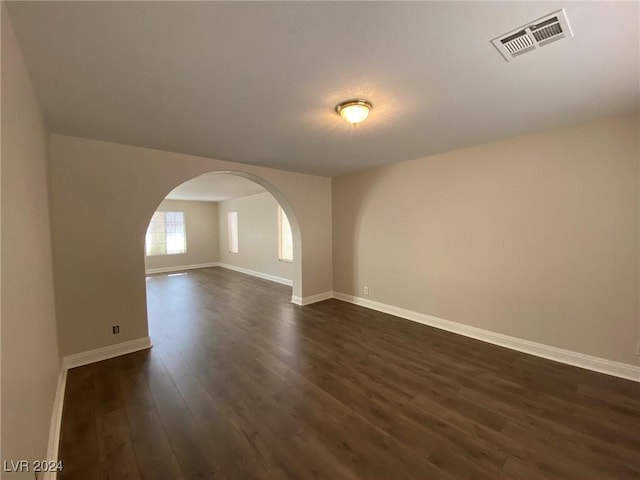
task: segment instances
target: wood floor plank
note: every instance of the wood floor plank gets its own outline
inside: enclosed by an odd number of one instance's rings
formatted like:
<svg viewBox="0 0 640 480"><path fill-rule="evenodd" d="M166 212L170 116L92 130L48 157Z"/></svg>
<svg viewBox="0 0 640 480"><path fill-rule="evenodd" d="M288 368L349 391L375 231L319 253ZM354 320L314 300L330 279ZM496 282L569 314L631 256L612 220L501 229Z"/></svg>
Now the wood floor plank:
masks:
<svg viewBox="0 0 640 480"><path fill-rule="evenodd" d="M146 463L140 468L143 476L143 480L184 480L180 468L174 455L171 454L164 457L159 458L150 463Z"/></svg>
<svg viewBox="0 0 640 480"><path fill-rule="evenodd" d="M125 409L117 409L96 416L96 431L98 443L100 474L101 480L131 479L132 480L141 478L136 459Z"/></svg>
<svg viewBox="0 0 640 480"><path fill-rule="evenodd" d="M156 462L173 456L172 449L151 394L145 381L142 376L130 376L122 378L121 384L130 431L139 469L142 473L153 466Z"/></svg>
<svg viewBox="0 0 640 480"><path fill-rule="evenodd" d="M176 459L180 467L184 479L209 478L215 478L219 476L220 467L213 462L208 438L204 434L191 414L184 400L176 388L169 388L154 394L154 401L156 405Z"/></svg>
<svg viewBox="0 0 640 480"><path fill-rule="evenodd" d="M174 276L158 275L147 278L149 329L155 348L68 371L59 455L65 466L61 480L149 479L172 480L208 479L257 480L415 480L435 479L573 480L640 479L640 386L636 383L537 358L335 300L302 307L290 303L291 288L220 268L205 268Z"/></svg>

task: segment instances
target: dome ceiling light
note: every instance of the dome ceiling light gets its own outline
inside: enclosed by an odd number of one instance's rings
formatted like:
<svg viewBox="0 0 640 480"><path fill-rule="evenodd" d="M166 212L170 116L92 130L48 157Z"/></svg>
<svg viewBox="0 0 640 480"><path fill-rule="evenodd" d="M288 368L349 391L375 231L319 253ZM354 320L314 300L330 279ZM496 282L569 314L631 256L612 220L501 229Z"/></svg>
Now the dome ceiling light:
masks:
<svg viewBox="0 0 640 480"><path fill-rule="evenodd" d="M363 121L368 117L369 113L372 108L372 104L370 102L360 99L351 100L338 104L335 108L336 112L345 120L354 126Z"/></svg>

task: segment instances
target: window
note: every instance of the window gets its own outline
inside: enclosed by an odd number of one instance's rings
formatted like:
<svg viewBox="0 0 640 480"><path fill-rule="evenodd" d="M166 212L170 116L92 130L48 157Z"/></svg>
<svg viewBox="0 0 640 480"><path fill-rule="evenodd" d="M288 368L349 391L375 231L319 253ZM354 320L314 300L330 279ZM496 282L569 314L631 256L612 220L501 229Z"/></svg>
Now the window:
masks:
<svg viewBox="0 0 640 480"><path fill-rule="evenodd" d="M184 212L176 211L157 211L153 215L146 234L145 243L146 256L159 255L181 254L186 252L186 238L184 216Z"/></svg>
<svg viewBox="0 0 640 480"><path fill-rule="evenodd" d="M228 212L228 235L229 253L238 253L238 216L236 211Z"/></svg>
<svg viewBox="0 0 640 480"><path fill-rule="evenodd" d="M282 208L278 205L278 257L280 261L292 262L293 258L292 233L289 221L285 213Z"/></svg>

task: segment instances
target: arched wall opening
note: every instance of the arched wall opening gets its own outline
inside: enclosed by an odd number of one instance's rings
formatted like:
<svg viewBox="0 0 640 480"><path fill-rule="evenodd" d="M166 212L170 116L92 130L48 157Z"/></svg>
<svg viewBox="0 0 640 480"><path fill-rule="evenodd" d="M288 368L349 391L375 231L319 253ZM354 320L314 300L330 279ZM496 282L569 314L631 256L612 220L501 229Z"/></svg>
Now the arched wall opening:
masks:
<svg viewBox="0 0 640 480"><path fill-rule="evenodd" d="M130 349L134 345L148 344L148 328L145 280L144 239L149 221L159 204L174 188L188 180L209 173L233 173L257 182L273 195L283 208L296 232L296 269L292 272L294 303L307 304L329 298L332 290L331 178L127 145L52 134L50 141L52 196L52 228L58 333L61 355L68 356L105 348ZM120 324L120 333L114 336L112 327Z"/></svg>
<svg viewBox="0 0 640 480"><path fill-rule="evenodd" d="M154 212L157 211L162 202L166 200L170 193L177 188L195 180L211 176L227 176L231 175L246 179L258 185L273 197L275 201L283 210L289 222L291 229L293 247L292 271L291 279L292 287L292 301L297 298L301 298L302 286L302 270L301 266L302 248L301 235L299 223L294 211L286 197L279 190L266 180L258 176L244 172L232 171L225 170L209 172L193 177L177 185L164 196L158 203ZM146 227L142 235L146 235L147 230ZM147 223L147 227L151 220L151 215ZM143 254L146 259L146 253L143 249Z"/></svg>

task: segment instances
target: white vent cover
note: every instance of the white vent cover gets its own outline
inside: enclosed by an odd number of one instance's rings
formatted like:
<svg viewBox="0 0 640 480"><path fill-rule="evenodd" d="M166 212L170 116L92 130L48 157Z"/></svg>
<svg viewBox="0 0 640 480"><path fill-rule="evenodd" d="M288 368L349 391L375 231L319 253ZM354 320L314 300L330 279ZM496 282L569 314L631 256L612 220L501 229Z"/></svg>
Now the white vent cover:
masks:
<svg viewBox="0 0 640 480"><path fill-rule="evenodd" d="M533 51L561 39L574 37L565 14L564 9L562 9L529 23L506 34L492 40L493 44L507 61L511 61L512 59L525 53Z"/></svg>

